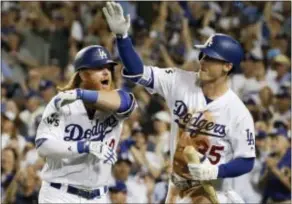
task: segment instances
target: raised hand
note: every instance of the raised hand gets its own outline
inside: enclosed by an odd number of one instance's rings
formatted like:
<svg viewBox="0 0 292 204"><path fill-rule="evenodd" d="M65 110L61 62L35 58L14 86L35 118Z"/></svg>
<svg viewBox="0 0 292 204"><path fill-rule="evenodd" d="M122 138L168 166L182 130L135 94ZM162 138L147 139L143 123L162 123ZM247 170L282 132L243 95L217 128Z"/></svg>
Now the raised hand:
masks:
<svg viewBox="0 0 292 204"><path fill-rule="evenodd" d="M123 36L127 35L128 31L130 27L130 15L128 14L125 19L123 14L123 10L120 4L115 2L107 2L105 7L102 9L104 14L106 18L106 20L109 26L111 31L117 35L121 35Z"/></svg>

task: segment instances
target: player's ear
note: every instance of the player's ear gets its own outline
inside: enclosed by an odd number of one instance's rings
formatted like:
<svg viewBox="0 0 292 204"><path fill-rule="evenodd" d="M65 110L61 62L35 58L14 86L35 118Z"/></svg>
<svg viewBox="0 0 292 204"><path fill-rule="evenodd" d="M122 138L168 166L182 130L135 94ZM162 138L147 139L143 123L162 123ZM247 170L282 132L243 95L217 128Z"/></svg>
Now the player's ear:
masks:
<svg viewBox="0 0 292 204"><path fill-rule="evenodd" d="M223 70L226 74L227 72L228 74L229 70L230 72L233 66L231 63L225 63L223 66Z"/></svg>

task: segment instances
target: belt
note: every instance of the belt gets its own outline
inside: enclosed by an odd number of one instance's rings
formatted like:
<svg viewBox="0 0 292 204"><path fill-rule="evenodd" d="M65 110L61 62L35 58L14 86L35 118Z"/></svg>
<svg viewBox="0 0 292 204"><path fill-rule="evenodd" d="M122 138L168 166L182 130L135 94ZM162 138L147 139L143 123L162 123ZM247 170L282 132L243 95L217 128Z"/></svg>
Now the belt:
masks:
<svg viewBox="0 0 292 204"><path fill-rule="evenodd" d="M81 189L68 185L67 189L67 193L73 194L87 199L90 200L95 199L93 198L100 197L102 194L101 189L87 190ZM55 188L57 189L61 189L62 184L58 183L50 183L50 186ZM104 186L104 193L107 193L108 189L108 187L106 186Z"/></svg>

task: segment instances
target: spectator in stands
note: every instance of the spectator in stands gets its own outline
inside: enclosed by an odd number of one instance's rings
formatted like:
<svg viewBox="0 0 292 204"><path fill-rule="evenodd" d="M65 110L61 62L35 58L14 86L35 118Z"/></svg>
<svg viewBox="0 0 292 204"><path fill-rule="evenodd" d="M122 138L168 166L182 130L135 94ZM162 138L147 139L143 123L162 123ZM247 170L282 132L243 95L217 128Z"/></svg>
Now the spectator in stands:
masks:
<svg viewBox="0 0 292 204"><path fill-rule="evenodd" d="M126 204L127 202L127 187L124 182L120 181L116 181L115 185L109 187L109 192L110 202L114 204Z"/></svg>
<svg viewBox="0 0 292 204"><path fill-rule="evenodd" d="M251 97L247 96L243 98L243 101L246 106L251 114L253 118L254 122L256 122L260 120L260 115L259 108L256 103L255 99L254 99Z"/></svg>
<svg viewBox="0 0 292 204"><path fill-rule="evenodd" d="M17 29L21 34L23 38L23 42L22 46L30 53L39 64L43 66L48 64L49 48L48 39L49 41L49 36L51 25L51 21L47 15L43 12L42 3L35 1L33 2L20 3L22 8L19 14L20 17L17 23Z"/></svg>
<svg viewBox="0 0 292 204"><path fill-rule="evenodd" d="M38 190L40 187L40 179L36 173L35 169L31 166L30 166L18 171L11 184L8 188L5 200L6 203L12 203L31 204L37 204L38 202Z"/></svg>
<svg viewBox="0 0 292 204"><path fill-rule="evenodd" d="M271 139L272 143L271 144L272 152L270 156L266 159L265 164L262 171L262 177L259 184L264 185L264 192L263 203L270 202L280 202L285 203L291 202L291 149L288 142L287 132L282 129L276 129L271 135Z"/></svg>
<svg viewBox="0 0 292 204"><path fill-rule="evenodd" d="M2 114L3 113L10 119L14 121L17 117L19 113L19 109L17 105L14 100L8 99L10 100L6 100L3 106L4 106L2 110Z"/></svg>
<svg viewBox="0 0 292 204"><path fill-rule="evenodd" d="M25 72L27 72L30 68L38 66L39 63L37 62L29 51L22 47L22 43L20 34L15 32L11 33L8 33L7 40L2 48L2 58L4 61L9 67L12 74L10 79L14 82L21 82L24 80Z"/></svg>
<svg viewBox="0 0 292 204"><path fill-rule="evenodd" d="M164 111L159 111L161 112L156 113L153 118L153 124L154 134L150 136L149 137L149 141L151 141L155 146L155 153L159 156L163 156L164 154L170 150L169 143L170 131L169 133L170 127L170 116L168 112Z"/></svg>
<svg viewBox="0 0 292 204"><path fill-rule="evenodd" d="M291 119L291 99L290 101L291 97L290 94L285 92L283 92L276 95L275 112L273 116L273 122L280 121L281 121L285 124L288 123L288 120Z"/></svg>
<svg viewBox="0 0 292 204"><path fill-rule="evenodd" d="M244 60L241 65L241 67L242 73L236 74L234 74L231 78L231 86L232 88L238 96L242 98L244 94L245 85L249 83L247 82L255 78L255 70L253 67L255 59L251 54L246 54Z"/></svg>
<svg viewBox="0 0 292 204"><path fill-rule="evenodd" d="M25 105L26 109L22 111L19 115L19 117L22 123L25 125L27 133L25 136L28 141L34 141L36 133L36 130L41 118L42 114L44 110L44 106L41 106L41 101L39 96L33 93L31 93L31 94L27 96L27 102Z"/></svg>
<svg viewBox="0 0 292 204"><path fill-rule="evenodd" d="M8 113L10 112L6 112L4 115L1 125L1 141L2 149L6 148L7 147L13 147L21 154L25 147L26 146L26 142L25 138L21 135L19 135L19 131L17 126L17 122L15 122L15 117L17 117Z"/></svg>
<svg viewBox="0 0 292 204"><path fill-rule="evenodd" d="M51 99L57 94L56 86L55 85L52 81L44 80L40 82L40 88L39 86L40 94L43 100L43 104L41 105L46 106L46 104L48 104Z"/></svg>
<svg viewBox="0 0 292 204"><path fill-rule="evenodd" d="M168 188L168 184L172 169L171 163L170 160L170 156L169 151L168 153L164 155L165 162L165 166L163 167L160 179L156 180L157 181L155 184L153 191L152 203L165 203L166 195L167 197Z"/></svg>
<svg viewBox="0 0 292 204"><path fill-rule="evenodd" d="M130 158L132 162L134 162L137 169L142 172L151 174L155 179L159 177L161 173L162 168L164 164L163 160L162 155L158 155L153 152L148 150L147 147L149 147L147 141L147 135L143 132L140 130L136 130L132 133L132 137L135 142L133 146L131 146L130 150L131 154L129 158Z"/></svg>
<svg viewBox="0 0 292 204"><path fill-rule="evenodd" d="M257 96L262 88L267 87L265 86L269 87L275 94L277 91L277 84L273 81L268 81L266 73L266 69L263 62L263 59L257 58L255 56L251 56L251 57L253 61L251 65L250 65L253 70L254 77L251 78L245 81L244 85L243 83L242 93L242 97L247 96Z"/></svg>
<svg viewBox="0 0 292 204"><path fill-rule="evenodd" d="M274 80L275 80L279 87L284 86L285 84L285 82L290 82L291 80L291 75L290 68L291 70L290 62L289 58L287 56L283 55L279 55L275 57L273 61L274 63L274 69L276 70L277 74L277 75Z"/></svg>
<svg viewBox="0 0 292 204"><path fill-rule="evenodd" d="M1 165L2 163L1 170L1 190L5 193L1 195L4 197L5 197L6 191L16 174L19 168L19 155L17 151L17 147L7 147L3 149L1 155L2 155L1 160Z"/></svg>
<svg viewBox="0 0 292 204"><path fill-rule="evenodd" d="M38 173L42 169L40 169L44 164L44 159L46 158L41 158L38 154L37 152L34 144L30 142L27 142L23 152L22 152L20 164L21 168L25 168L29 166L33 166Z"/></svg>
<svg viewBox="0 0 292 204"><path fill-rule="evenodd" d="M131 165L132 167L132 162L128 159L122 159L120 158L115 164L113 168L113 174L114 182L117 181L121 181L125 183L127 187L127 203L148 203L147 194L147 188L144 182L144 179L139 176L140 175L134 176L130 175Z"/></svg>
<svg viewBox="0 0 292 204"><path fill-rule="evenodd" d="M31 69L28 73L26 81L27 85L27 93L26 93L27 95L32 94L38 94L41 81L42 81L42 76L40 72L36 69Z"/></svg>
<svg viewBox="0 0 292 204"><path fill-rule="evenodd" d="M52 60L56 61L56 62L61 69L61 78L64 77L65 72L65 68L67 65L69 61L69 52L68 54L69 48L69 41L70 31L65 21L65 18L61 12L56 10L53 14L53 29L51 33L50 44L50 58L51 62Z"/></svg>

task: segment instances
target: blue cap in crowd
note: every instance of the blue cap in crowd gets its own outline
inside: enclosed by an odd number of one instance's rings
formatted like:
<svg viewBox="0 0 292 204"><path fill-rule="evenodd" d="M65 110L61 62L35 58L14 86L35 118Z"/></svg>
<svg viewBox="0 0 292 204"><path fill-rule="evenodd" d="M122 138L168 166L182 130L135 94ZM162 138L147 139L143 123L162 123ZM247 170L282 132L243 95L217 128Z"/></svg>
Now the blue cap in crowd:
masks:
<svg viewBox="0 0 292 204"><path fill-rule="evenodd" d="M270 136L283 136L287 138L288 138L288 133L286 129L284 128L275 128L271 131Z"/></svg>
<svg viewBox="0 0 292 204"><path fill-rule="evenodd" d="M267 135L267 133L265 131L259 130L256 135L256 139L265 139Z"/></svg>
<svg viewBox="0 0 292 204"><path fill-rule="evenodd" d="M241 23L245 25L252 24L253 24L260 20L261 16L261 14L258 9L257 7L253 6L249 6L244 8L243 7L241 19Z"/></svg>
<svg viewBox="0 0 292 204"><path fill-rule="evenodd" d="M38 92L34 91L31 90L25 97L27 100L31 98L35 98L33 97L37 98L41 98Z"/></svg>
<svg viewBox="0 0 292 204"><path fill-rule="evenodd" d="M127 193L127 188L126 184L122 181L116 181L114 185L109 187L109 191L114 192L122 192Z"/></svg>
<svg viewBox="0 0 292 204"><path fill-rule="evenodd" d="M39 91L43 91L50 88L55 86L55 85L52 81L46 80L42 80L40 83L39 89L41 90Z"/></svg>

